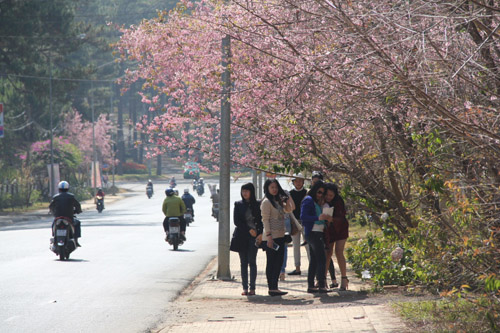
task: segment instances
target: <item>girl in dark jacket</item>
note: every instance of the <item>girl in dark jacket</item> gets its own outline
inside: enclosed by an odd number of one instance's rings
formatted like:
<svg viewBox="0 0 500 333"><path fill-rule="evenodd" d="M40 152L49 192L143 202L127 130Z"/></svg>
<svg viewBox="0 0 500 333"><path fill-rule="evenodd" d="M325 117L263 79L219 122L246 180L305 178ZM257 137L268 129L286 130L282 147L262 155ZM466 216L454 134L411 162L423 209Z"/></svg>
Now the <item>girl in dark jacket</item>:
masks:
<svg viewBox="0 0 500 333"><path fill-rule="evenodd" d="M262 240L263 227L260 206L260 202L256 200L255 189L253 183L242 184L241 191L242 200L235 202L233 221L236 226L234 237L236 241L233 245L239 254L241 267L242 286L243 290L242 295L255 295L257 270L256 259L258 247ZM248 287L248 267L250 267L250 290Z"/></svg>

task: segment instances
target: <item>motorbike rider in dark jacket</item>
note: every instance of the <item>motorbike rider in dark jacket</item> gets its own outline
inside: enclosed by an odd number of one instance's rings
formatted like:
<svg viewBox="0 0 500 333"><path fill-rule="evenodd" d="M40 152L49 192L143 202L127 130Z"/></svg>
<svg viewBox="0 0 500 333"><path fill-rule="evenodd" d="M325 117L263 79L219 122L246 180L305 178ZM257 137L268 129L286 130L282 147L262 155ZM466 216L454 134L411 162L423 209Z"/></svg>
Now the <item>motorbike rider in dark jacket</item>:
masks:
<svg viewBox="0 0 500 333"><path fill-rule="evenodd" d="M105 194L102 189L103 188L99 188L96 194L95 202L97 203L98 199L99 201L98 197L101 197L102 199L102 207L104 210L104 198Z"/></svg>
<svg viewBox="0 0 500 333"><path fill-rule="evenodd" d="M69 188L69 183L66 181L61 181L58 185L59 193L53 196L49 206L49 210L55 218L60 217L64 217L72 221L75 229L75 235L73 235L76 244L79 248L81 246L78 241L81 236L81 229L80 222L74 219L74 213L78 214L82 212L81 206L72 193L68 192ZM52 231L53 229L53 223L52 225Z"/></svg>
<svg viewBox="0 0 500 333"><path fill-rule="evenodd" d="M146 190L149 186L151 189L152 194L154 194L153 184L151 179L149 179L147 184L146 186Z"/></svg>
<svg viewBox="0 0 500 333"><path fill-rule="evenodd" d="M196 202L194 197L189 193L189 189L187 187L185 190L184 188L184 193L182 196L182 200L184 201L186 208L187 209L191 209L193 220L194 218L194 210L193 206L195 203Z"/></svg>

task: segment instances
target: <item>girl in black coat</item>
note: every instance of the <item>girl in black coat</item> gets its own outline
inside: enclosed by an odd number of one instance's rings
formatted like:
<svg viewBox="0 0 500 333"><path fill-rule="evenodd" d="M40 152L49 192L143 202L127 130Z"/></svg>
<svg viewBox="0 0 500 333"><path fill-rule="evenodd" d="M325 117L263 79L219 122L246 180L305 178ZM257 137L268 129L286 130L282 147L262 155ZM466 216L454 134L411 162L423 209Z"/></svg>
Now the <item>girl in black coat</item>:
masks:
<svg viewBox="0 0 500 333"><path fill-rule="evenodd" d="M240 256L242 284L243 290L242 295L255 295L255 291L257 271L256 259L258 247L262 240L263 227L260 206L260 202L256 201L255 188L252 183L246 183L241 188L241 192L242 200L235 202L233 221L236 226L233 237L234 239L231 245L231 250L238 252ZM250 267L250 290L248 287L248 267Z"/></svg>

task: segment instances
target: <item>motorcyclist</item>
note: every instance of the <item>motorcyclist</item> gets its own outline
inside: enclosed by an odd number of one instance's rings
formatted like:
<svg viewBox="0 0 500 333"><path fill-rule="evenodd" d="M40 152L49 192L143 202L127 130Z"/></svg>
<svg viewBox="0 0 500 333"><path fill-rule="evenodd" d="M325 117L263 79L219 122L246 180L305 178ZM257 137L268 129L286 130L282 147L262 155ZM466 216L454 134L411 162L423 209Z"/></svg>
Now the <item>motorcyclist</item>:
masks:
<svg viewBox="0 0 500 333"><path fill-rule="evenodd" d="M180 237L184 242L186 239L185 234L186 228L186 224L183 216L186 211L186 207L183 201L180 197L176 196L174 191L172 188L168 188L165 192L166 196L163 203L162 210L165 216L163 223L164 230L166 234L165 241L169 242L168 241L169 224L168 221L170 217L178 217L180 220L180 226L181 232Z"/></svg>
<svg viewBox="0 0 500 333"><path fill-rule="evenodd" d="M176 181L175 176L172 176L170 180L170 187L174 188L176 185Z"/></svg>
<svg viewBox="0 0 500 333"><path fill-rule="evenodd" d="M102 200L102 209L104 209L104 198L105 194L102 189L103 188L99 188L96 194L95 201L96 204L98 201L98 200Z"/></svg>
<svg viewBox="0 0 500 333"><path fill-rule="evenodd" d="M81 229L80 222L74 219L74 214L78 214L82 212L81 206L72 193L68 192L69 188L69 183L66 181L61 181L58 185L59 193L53 196L49 206L49 210L55 218L60 217L64 217L72 221L75 229L75 233L73 236L76 244L79 248L81 246L78 241L81 236ZM53 231L54 222L52 224L52 229Z"/></svg>
<svg viewBox="0 0 500 333"><path fill-rule="evenodd" d="M195 203L196 202L194 197L189 193L189 189L185 187L184 192L184 193L181 198L183 201L186 207L186 209L191 209L193 220L194 218L194 210L193 206Z"/></svg>
<svg viewBox="0 0 500 333"><path fill-rule="evenodd" d="M219 199L220 195L219 193L219 189L218 189L211 195L212 203L212 216L216 218L218 218L218 212L216 215L216 210L220 209L219 208Z"/></svg>
<svg viewBox="0 0 500 333"><path fill-rule="evenodd" d="M146 190L148 190L148 188L151 188L151 193L154 194L153 184L151 179L149 179L147 184L146 186Z"/></svg>

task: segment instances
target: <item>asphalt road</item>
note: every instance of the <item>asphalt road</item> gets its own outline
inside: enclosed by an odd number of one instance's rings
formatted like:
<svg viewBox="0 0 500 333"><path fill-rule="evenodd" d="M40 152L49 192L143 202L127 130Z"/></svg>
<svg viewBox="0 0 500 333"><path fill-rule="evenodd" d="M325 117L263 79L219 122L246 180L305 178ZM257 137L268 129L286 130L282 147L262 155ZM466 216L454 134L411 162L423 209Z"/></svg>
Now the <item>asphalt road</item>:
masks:
<svg viewBox="0 0 500 333"><path fill-rule="evenodd" d="M195 195L195 221L187 230L187 241L176 252L164 240L161 206L166 185L155 184L155 195L149 200L145 194L145 184L122 184L135 192L127 193L127 197L119 201L105 205L106 209L100 215L94 210L85 211L78 216L82 223L82 247L73 252L69 261L60 261L49 249L50 227L51 219L24 222L0 228L0 332L145 332L176 314L169 313L169 302L200 273L217 253L218 224L211 216L211 202L208 187L203 197ZM231 202L240 199L239 191L242 181L231 185ZM192 186L181 180L177 188L182 193L187 186L193 195Z"/></svg>

